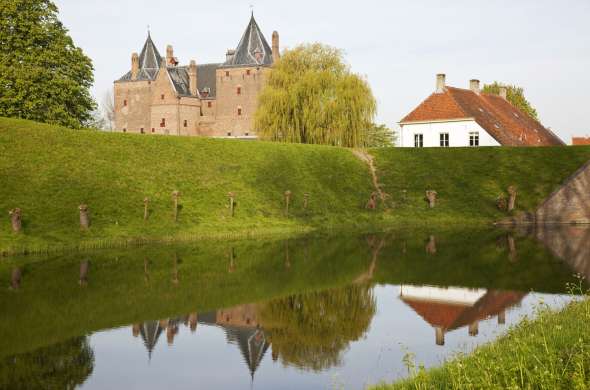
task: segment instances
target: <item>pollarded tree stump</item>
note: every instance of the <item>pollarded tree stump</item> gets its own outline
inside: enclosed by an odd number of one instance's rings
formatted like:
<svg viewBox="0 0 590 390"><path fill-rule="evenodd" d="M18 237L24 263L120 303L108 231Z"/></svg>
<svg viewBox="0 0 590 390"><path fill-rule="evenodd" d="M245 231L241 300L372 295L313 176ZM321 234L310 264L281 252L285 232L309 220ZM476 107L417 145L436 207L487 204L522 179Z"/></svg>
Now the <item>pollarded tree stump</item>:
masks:
<svg viewBox="0 0 590 390"><path fill-rule="evenodd" d="M377 206L377 196L378 196L377 192L372 192L368 201L366 205L366 209L371 210L375 210Z"/></svg>
<svg viewBox="0 0 590 390"><path fill-rule="evenodd" d="M11 220L12 230L16 233L20 233L22 230L22 213L20 208L16 208L8 212Z"/></svg>
<svg viewBox="0 0 590 390"><path fill-rule="evenodd" d="M304 193L304 197L303 206L304 210L307 210L309 204L309 200L310 194L308 193Z"/></svg>
<svg viewBox="0 0 590 390"><path fill-rule="evenodd" d="M81 229L87 230L90 226L90 220L89 216L88 207L86 204L82 204L79 206L80 218L80 225Z"/></svg>
<svg viewBox="0 0 590 390"><path fill-rule="evenodd" d="M513 185L512 185L508 187L509 198L508 203L508 212L510 212L514 210L516 206L517 190L517 188Z"/></svg>
<svg viewBox="0 0 590 390"><path fill-rule="evenodd" d="M149 198L147 197L145 197L143 201L144 205L144 220L147 220L149 216Z"/></svg>
<svg viewBox="0 0 590 390"><path fill-rule="evenodd" d="M11 274L11 278L10 289L13 290L17 290L20 288L22 276L22 272L20 268L18 267L14 267Z"/></svg>
<svg viewBox="0 0 590 390"><path fill-rule="evenodd" d="M425 248L427 253L433 255L437 253L436 240L435 236L431 234Z"/></svg>
<svg viewBox="0 0 590 390"><path fill-rule="evenodd" d="M427 200L429 204L429 208L433 208L436 206L437 196L437 192L433 190L427 190L426 193L426 200Z"/></svg>

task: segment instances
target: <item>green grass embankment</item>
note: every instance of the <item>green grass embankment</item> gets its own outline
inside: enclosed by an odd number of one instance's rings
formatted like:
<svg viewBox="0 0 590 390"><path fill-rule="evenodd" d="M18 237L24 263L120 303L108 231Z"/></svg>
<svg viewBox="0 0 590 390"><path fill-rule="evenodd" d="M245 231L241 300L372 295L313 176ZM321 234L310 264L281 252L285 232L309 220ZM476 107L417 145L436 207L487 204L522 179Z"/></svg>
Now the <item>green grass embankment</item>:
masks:
<svg viewBox="0 0 590 390"><path fill-rule="evenodd" d="M12 234L7 214L0 225L0 254L121 246L131 242L188 241L200 238L246 237L267 234L290 234L321 229L367 229L386 226L444 224L486 224L506 215L495 209L495 198L511 183L519 188L519 210L531 210L590 157L590 147L562 148L535 148L424 149L376 149L368 151L374 155L380 182L391 198L375 212L366 211L364 207L373 188L368 167L346 148L195 138L154 136L70 130L23 120L0 118L0 209L4 213L16 207L23 209L24 234ZM89 206L92 226L89 231L80 231L78 207L82 202ZM423 198L425 189L435 189L439 195L439 207L429 211ZM174 222L172 194L175 189L181 192L178 222ZM284 193L287 189L293 192L289 219L284 216ZM230 218L227 193L235 192L237 204L234 217ZM151 200L149 221L143 221L143 200L146 196ZM303 195L310 193L309 208L303 211Z"/></svg>
<svg viewBox="0 0 590 390"><path fill-rule="evenodd" d="M409 369L414 372L413 378L391 385L378 385L371 390L420 389L588 389L590 385L590 335L587 331L587 325L590 321L590 298L569 304L563 311L555 312L545 309L540 311L534 320L526 319L510 330L507 334L496 341L478 348L472 354L459 356L440 367L428 370L414 368L411 362Z"/></svg>

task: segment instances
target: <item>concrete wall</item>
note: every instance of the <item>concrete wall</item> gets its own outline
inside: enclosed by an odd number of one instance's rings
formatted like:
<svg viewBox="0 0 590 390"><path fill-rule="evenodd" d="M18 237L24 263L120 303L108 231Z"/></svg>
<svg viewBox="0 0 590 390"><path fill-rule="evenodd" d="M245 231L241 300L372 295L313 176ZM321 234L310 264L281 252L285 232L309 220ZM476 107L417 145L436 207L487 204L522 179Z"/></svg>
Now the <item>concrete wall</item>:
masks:
<svg viewBox="0 0 590 390"><path fill-rule="evenodd" d="M479 132L479 146L499 146L501 145L473 120L460 121L436 122L427 123L405 124L399 125L401 126L399 143L401 147L414 147L414 134L423 134L424 139L423 143L424 147L440 147L440 133L449 133L449 147L465 147L469 146L469 132Z"/></svg>
<svg viewBox="0 0 590 390"><path fill-rule="evenodd" d="M548 197L548 199L535 211L535 221L538 223L590 223L590 161L589 161L570 177L561 187Z"/></svg>

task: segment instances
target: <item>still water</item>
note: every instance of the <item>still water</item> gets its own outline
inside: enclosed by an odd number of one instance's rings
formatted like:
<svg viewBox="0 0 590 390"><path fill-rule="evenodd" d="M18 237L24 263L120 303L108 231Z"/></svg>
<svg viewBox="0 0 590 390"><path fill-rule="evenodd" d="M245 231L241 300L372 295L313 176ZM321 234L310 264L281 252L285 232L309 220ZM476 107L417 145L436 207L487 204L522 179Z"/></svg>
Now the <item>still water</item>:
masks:
<svg viewBox="0 0 590 390"><path fill-rule="evenodd" d="M159 389L163 388L244 389L360 389L369 384L398 379L408 375L403 356L412 356L416 362L430 368L457 352L465 352L502 334L525 315L532 315L540 303L559 308L573 298L566 292L569 283L579 283L579 275L590 277L590 228L568 228L510 232L498 230L466 231L428 231L420 230L332 237L320 236L287 240L202 243L180 247L152 247L41 258L8 259L0 263L0 276L9 287L0 290L0 388Z"/></svg>

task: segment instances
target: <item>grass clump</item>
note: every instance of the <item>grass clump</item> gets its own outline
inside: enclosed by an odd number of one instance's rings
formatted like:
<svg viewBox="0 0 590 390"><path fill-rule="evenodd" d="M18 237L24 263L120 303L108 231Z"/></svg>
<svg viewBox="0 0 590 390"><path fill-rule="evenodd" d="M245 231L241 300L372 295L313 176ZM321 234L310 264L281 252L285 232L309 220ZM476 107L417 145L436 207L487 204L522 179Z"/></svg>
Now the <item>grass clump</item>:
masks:
<svg viewBox="0 0 590 390"><path fill-rule="evenodd" d="M587 293L584 299L574 301L560 311L553 311L541 305L535 319L526 318L508 331L506 335L491 343L478 348L471 354L460 354L440 367L426 370L422 367L417 368L410 354L405 362L413 377L395 384L384 384L373 387L372 390L417 389L584 389L590 388L590 335L587 331L587 325L590 321L590 299Z"/></svg>

